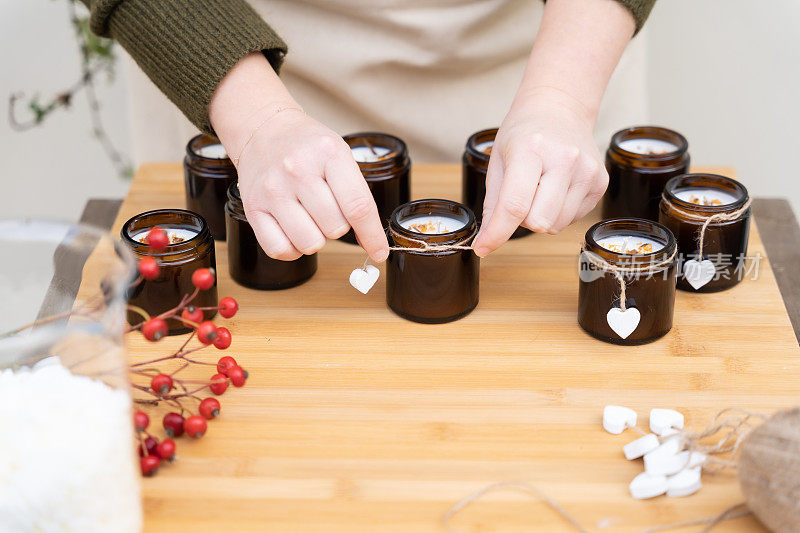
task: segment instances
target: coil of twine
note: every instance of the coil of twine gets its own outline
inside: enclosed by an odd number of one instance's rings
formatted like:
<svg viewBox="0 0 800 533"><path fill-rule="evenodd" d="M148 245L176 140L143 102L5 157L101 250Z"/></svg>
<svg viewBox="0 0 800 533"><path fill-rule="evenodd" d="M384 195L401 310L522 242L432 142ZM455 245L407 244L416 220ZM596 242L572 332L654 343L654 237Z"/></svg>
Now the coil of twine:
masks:
<svg viewBox="0 0 800 533"><path fill-rule="evenodd" d="M767 528L776 532L800 532L800 406L792 409L777 412L764 423L747 434L741 446L741 452L738 459L738 476L741 488L749 508Z"/></svg>
<svg viewBox="0 0 800 533"><path fill-rule="evenodd" d="M696 433L684 431L679 435L690 450L696 450L708 454L708 463L703 465L703 471L717 471L727 468L735 468L745 502L732 506L716 516L650 528L639 533L653 533L698 524L706 524L701 533L707 532L723 521L752 513L766 528L776 533L800 533L800 406L777 412L770 416L744 409L728 408L717 413L705 429ZM715 443L706 445L701 442L713 437L719 437ZM714 456L719 454L727 454L727 460Z"/></svg>
<svg viewBox="0 0 800 533"><path fill-rule="evenodd" d="M682 209L668 199L666 194L662 194L662 199L669 208L691 220L700 221L704 221L698 233L698 255L697 253L698 260L702 260L703 256L703 251L706 232L710 224L716 223L733 221L738 219L747 212L750 207L752 202L749 198L742 207L734 211L727 213L718 213L707 217Z"/></svg>
<svg viewBox="0 0 800 533"><path fill-rule="evenodd" d="M618 281L620 286L620 308L622 312L626 311L626 301L627 283L624 276L637 276L654 274L671 265L677 254L677 249L672 252L669 257L661 261L639 264L634 264L618 266L610 263L595 253L587 249L586 243L582 244L581 251L584 257L594 266L603 271L612 273Z"/></svg>

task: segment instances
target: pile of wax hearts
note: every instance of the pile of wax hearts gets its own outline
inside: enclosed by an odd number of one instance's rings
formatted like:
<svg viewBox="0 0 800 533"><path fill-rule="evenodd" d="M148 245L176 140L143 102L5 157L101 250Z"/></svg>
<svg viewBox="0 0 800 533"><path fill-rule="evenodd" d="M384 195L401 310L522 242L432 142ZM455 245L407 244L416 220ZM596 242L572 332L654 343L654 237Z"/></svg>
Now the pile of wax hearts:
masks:
<svg viewBox="0 0 800 533"><path fill-rule="evenodd" d="M670 409L651 409L649 418L650 432L623 446L623 453L628 460L643 458L645 471L634 478L629 487L631 495L637 499L651 498L664 494L671 497L688 496L700 489L702 465L706 462L707 456L701 452L687 450L680 431L684 426L684 417L680 412ZM628 407L608 405L603 410L603 426L606 431L613 434L621 434L626 428L636 428L637 413Z"/></svg>

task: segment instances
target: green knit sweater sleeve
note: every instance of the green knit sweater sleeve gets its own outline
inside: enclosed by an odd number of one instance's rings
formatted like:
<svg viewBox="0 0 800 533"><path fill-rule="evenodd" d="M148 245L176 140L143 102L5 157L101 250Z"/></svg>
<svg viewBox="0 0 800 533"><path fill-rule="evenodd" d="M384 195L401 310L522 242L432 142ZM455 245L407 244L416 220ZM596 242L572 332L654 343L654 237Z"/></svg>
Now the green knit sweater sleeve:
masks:
<svg viewBox="0 0 800 533"><path fill-rule="evenodd" d="M655 4L656 0L616 0L630 11L634 18L636 26L634 35L638 33L641 28L642 28Z"/></svg>
<svg viewBox="0 0 800 533"><path fill-rule="evenodd" d="M123 46L147 75L182 112L202 131L212 132L208 116L208 105L217 86L239 59L253 51L262 51L275 70L279 69L287 50L285 43L244 0L82 0L91 10L90 26L93 32L99 35L113 38Z"/></svg>

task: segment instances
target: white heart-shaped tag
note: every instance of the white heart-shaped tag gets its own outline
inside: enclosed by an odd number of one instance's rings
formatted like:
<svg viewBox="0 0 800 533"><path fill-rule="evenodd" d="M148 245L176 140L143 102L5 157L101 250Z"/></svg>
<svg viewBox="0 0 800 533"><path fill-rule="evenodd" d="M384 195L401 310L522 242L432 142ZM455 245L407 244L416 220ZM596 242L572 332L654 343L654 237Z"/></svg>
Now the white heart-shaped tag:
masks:
<svg viewBox="0 0 800 533"><path fill-rule="evenodd" d="M716 268L713 262L707 259L703 260L699 262L693 258L689 260L685 261L683 268L684 277L692 286L696 290L702 287L712 280L716 273Z"/></svg>
<svg viewBox="0 0 800 533"><path fill-rule="evenodd" d="M364 269L358 268L352 271L349 278L349 281L352 286L363 294L367 294L377 281L379 277L380 271L378 268L373 265L367 265Z"/></svg>
<svg viewBox="0 0 800 533"><path fill-rule="evenodd" d="M622 339L626 339L637 327L640 321L641 317L639 310L635 308L627 308L624 312L620 308L614 307L607 314L607 321L612 330Z"/></svg>

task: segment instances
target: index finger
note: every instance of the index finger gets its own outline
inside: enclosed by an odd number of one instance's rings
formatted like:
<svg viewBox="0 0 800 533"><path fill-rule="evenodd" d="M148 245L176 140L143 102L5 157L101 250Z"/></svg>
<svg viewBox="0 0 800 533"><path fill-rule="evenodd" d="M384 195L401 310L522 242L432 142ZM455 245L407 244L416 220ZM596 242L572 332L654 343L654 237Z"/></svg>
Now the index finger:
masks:
<svg viewBox="0 0 800 533"><path fill-rule="evenodd" d="M483 221L488 221L491 217L496 204L502 182L502 178L504 169L503 165L503 161L499 150L495 149L489 161L485 178L485 193L482 208L481 221L482 219L481 228L478 233L478 238L484 226Z"/></svg>
<svg viewBox="0 0 800 533"><path fill-rule="evenodd" d="M496 203L488 220L483 221L481 231L474 245L476 255L483 257L500 247L513 233L528 214L532 205L536 188L541 175L542 165L541 159L531 150L518 150L510 151L505 164L505 174L499 190Z"/></svg>
<svg viewBox="0 0 800 533"><path fill-rule="evenodd" d="M385 261L389 253L389 245L375 202L363 176L351 154L347 152L327 160L325 168L325 178L344 216L354 231L363 248L374 261L379 262Z"/></svg>

